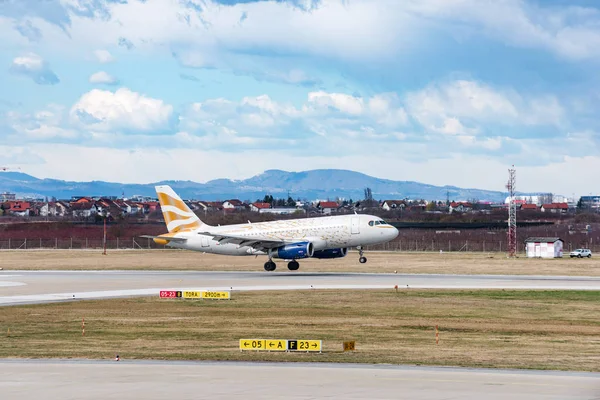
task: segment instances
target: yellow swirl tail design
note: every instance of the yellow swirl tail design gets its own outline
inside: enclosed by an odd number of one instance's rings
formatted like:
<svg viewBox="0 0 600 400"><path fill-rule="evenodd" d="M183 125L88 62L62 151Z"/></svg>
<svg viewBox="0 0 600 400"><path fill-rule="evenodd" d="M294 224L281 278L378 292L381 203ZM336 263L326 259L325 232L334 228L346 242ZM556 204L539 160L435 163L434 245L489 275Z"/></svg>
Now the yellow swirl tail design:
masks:
<svg viewBox="0 0 600 400"><path fill-rule="evenodd" d="M201 227L205 225L197 216L172 189L170 186L165 185L163 186L155 186L155 188L168 231L171 233L193 230Z"/></svg>

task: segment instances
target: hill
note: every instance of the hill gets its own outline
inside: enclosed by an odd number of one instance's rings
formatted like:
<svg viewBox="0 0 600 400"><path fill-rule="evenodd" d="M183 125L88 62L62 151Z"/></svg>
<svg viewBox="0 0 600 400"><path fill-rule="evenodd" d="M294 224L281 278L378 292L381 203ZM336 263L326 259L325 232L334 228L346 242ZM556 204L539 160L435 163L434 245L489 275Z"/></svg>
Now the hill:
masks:
<svg viewBox="0 0 600 400"><path fill-rule="evenodd" d="M374 198L379 200L408 198L412 199L443 200L448 194L451 200L460 200L477 199L483 201L504 201L507 192L483 190L472 188L461 188L453 186L437 186L411 181L396 181L378 178L350 170L324 169L296 172L290 172L274 169L244 180L217 179L202 183L187 181L162 181L149 184L128 184L100 181L76 182L53 179L40 179L24 173L10 172L0 172L0 192L11 192L21 196L42 197L55 197L61 199L68 199L72 196L120 196L130 197L134 195L150 196L155 197L154 185L169 184L185 199L222 200L233 198L253 201L269 193L277 198L287 197L288 191L292 197L311 200L341 198L358 200L364 198L364 188L371 188Z"/></svg>

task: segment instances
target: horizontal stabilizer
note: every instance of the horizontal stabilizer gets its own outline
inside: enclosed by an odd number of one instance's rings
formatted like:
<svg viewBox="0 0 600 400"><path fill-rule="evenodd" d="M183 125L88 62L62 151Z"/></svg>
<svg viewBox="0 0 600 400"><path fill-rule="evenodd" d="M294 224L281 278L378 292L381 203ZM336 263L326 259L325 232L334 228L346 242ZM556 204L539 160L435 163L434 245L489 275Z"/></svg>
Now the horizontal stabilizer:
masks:
<svg viewBox="0 0 600 400"><path fill-rule="evenodd" d="M187 240L187 238L176 237L162 236L142 235L141 238L155 239L168 241L177 242L186 242Z"/></svg>

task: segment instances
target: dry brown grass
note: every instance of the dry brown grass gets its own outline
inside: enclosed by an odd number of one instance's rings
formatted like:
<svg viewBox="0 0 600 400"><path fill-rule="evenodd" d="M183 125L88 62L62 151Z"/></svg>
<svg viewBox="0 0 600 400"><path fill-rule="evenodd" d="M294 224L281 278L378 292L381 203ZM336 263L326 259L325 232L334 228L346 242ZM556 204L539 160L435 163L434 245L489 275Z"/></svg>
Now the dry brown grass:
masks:
<svg viewBox="0 0 600 400"><path fill-rule="evenodd" d="M600 276L600 259L593 257L589 259L529 259L522 257L515 259L507 259L505 253L419 253L367 252L368 264L359 264L357 252L350 252L346 258L327 260L319 260L315 259L301 260L301 271L345 272L402 273L478 274L555 275ZM0 256L0 267L6 270L21 269L57 269L70 270L93 269L203 270L244 271L262 271L266 257L240 257L224 256L181 250L109 250L105 256L96 250L31 250L29 251L1 251ZM287 270L285 261L278 260L278 270Z"/></svg>
<svg viewBox="0 0 600 400"><path fill-rule="evenodd" d="M600 324L598 317L599 292L531 291L425 291L401 290L398 294L393 291L326 291L234 293L232 301L137 299L94 301L3 308L0 329L4 333L10 328L10 337L0 339L0 357L112 358L117 352L122 358L297 361L386 363L469 366L500 368L523 368L600 371ZM299 354L239 352L238 345L239 338L321 339L324 346L324 354ZM343 340L357 340L357 352L341 352ZM440 343L435 345L434 326L439 325ZM81 335L81 317L86 321L86 336Z"/></svg>

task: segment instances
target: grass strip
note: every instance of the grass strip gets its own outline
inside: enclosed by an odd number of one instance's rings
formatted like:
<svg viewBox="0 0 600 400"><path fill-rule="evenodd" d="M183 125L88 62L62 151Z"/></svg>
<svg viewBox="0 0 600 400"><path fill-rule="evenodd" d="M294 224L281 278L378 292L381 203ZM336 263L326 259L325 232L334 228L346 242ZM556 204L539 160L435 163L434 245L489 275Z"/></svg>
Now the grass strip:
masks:
<svg viewBox="0 0 600 400"><path fill-rule="evenodd" d="M279 292L233 292L233 300L194 300L147 298L93 301L7 307L1 308L0 329L0 357L35 358L49 357L107 359L118 354L124 359L291 361L444 365L472 367L600 371L600 292L585 291L427 290L402 289L398 291L340 291L326 290ZM239 338L306 339L323 340L324 354L248 352L239 352L238 345ZM346 340L356 340L356 352L342 352L342 343ZM435 325L439 326L439 345L435 343ZM85 336L82 336L82 318L85 318Z"/></svg>

